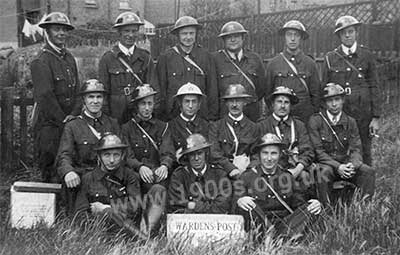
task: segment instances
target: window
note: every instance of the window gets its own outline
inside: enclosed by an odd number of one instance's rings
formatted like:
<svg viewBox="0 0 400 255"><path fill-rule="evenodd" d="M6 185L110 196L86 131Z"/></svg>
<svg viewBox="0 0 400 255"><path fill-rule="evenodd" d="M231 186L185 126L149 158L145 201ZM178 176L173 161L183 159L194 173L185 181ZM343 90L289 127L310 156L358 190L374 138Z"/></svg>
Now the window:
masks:
<svg viewBox="0 0 400 255"><path fill-rule="evenodd" d="M129 1L127 0L120 0L119 3L119 9L122 10L132 10L132 9L129 4Z"/></svg>
<svg viewBox="0 0 400 255"><path fill-rule="evenodd" d="M95 0L85 0L85 7L90 8L98 8L97 3L97 1Z"/></svg>

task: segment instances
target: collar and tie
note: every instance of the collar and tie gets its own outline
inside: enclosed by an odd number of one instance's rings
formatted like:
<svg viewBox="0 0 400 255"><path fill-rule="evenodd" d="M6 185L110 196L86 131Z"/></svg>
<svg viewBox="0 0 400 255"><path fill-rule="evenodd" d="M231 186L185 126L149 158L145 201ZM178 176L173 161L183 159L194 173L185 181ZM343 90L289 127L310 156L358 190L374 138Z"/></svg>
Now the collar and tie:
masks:
<svg viewBox="0 0 400 255"><path fill-rule="evenodd" d="M339 114L335 115L331 114L328 110L327 113L327 115L329 119L333 125L337 125L341 117L341 113L342 115L341 111Z"/></svg>
<svg viewBox="0 0 400 255"><path fill-rule="evenodd" d="M343 53L348 56L349 56L355 53L357 48L357 42L356 42L350 47L348 47L342 44L341 46L342 48Z"/></svg>
<svg viewBox="0 0 400 255"><path fill-rule="evenodd" d="M96 117L93 116L85 110L83 115L88 123L99 132L101 131L101 128L103 124L101 118L102 114L101 113Z"/></svg>
<svg viewBox="0 0 400 255"><path fill-rule="evenodd" d="M240 124L244 117L243 113L238 117L236 117L232 116L229 112L228 115L231 121L232 121L232 125L234 128L240 125Z"/></svg>

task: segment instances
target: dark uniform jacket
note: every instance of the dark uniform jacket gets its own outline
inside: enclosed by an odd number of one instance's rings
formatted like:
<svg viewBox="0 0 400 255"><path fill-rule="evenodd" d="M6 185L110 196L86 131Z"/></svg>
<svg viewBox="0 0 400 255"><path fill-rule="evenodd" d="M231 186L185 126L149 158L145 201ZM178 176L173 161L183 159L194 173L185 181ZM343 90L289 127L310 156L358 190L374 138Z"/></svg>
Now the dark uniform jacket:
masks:
<svg viewBox="0 0 400 255"><path fill-rule="evenodd" d="M238 137L239 143L237 155L247 154L245 155L250 156L251 152L251 148L258 138L258 134L256 124L249 119L245 115L240 122L234 121L226 114L225 117L213 123L211 123L209 133L209 140L213 143L211 149L211 158L212 162L216 164L220 164L228 173L237 168L232 162L235 148L234 137L228 127L226 123L229 123L233 128L237 137Z"/></svg>
<svg viewBox="0 0 400 255"><path fill-rule="evenodd" d="M31 66L31 72L34 89L34 100L39 104L38 119L37 124L39 128L43 126L50 126L63 127L63 121L67 115L78 115L80 112L80 100L76 97L79 90L79 84L77 68L75 60L71 53L67 50L63 49L61 54L57 53L52 47L46 44L40 52L37 58L32 61Z"/></svg>
<svg viewBox="0 0 400 255"><path fill-rule="evenodd" d="M134 205L134 200L141 198L140 185L137 174L130 169L123 165L122 164L119 168L110 173L106 173L99 167L92 171L85 174L82 179L81 189L79 190L75 204L75 210L77 213L91 210L90 209L90 203L96 202L100 202L107 205L120 206L119 210L123 210L130 206ZM131 207L132 211L136 211L141 208Z"/></svg>
<svg viewBox="0 0 400 255"><path fill-rule="evenodd" d="M277 132L276 127L278 127L282 136L282 141L285 145L284 152L280 160L280 165L285 168L290 168L294 167L299 163L303 164L305 168L311 165L314 158L314 150L305 124L301 120L296 117L291 116L285 121L280 122L275 119L272 114L268 116L268 117L257 124L259 131L260 137L268 133L272 133L278 135ZM295 133L294 145L292 147L298 147L298 161L292 166L293 162L289 162L289 157L290 151L288 151L290 145L292 141L291 133L291 122L293 121Z"/></svg>
<svg viewBox="0 0 400 255"><path fill-rule="evenodd" d="M186 122L179 114L178 116L168 122L168 129L171 134L171 136L175 150L177 150L185 145L187 137L191 134L197 133L201 134L206 138L208 138L209 130L209 122L197 115L193 121Z"/></svg>
<svg viewBox="0 0 400 255"><path fill-rule="evenodd" d="M156 67L160 91L161 104L164 108L160 111L164 113L161 117L166 120L170 120L179 114L179 107L175 98L173 97L181 86L189 82L193 83L199 87L203 93L207 95L202 104L199 113L203 118L215 120L218 119L218 93L214 63L209 52L198 45L195 45L188 56L202 69L203 73L197 68L185 60L186 53L184 53L178 44L177 47L179 54L172 48L167 49L159 58Z"/></svg>
<svg viewBox="0 0 400 255"><path fill-rule="evenodd" d="M155 118L152 118L147 121L140 120L136 115L134 118L141 127L148 133L158 146L159 151L153 146L149 139L138 127L132 120L129 121L122 126L122 134L129 146L128 151L127 163L135 170L138 171L143 164L153 170L162 164L166 166L171 170L172 163L174 159L174 149L172 144L171 137L168 133L168 124Z"/></svg>
<svg viewBox="0 0 400 255"><path fill-rule="evenodd" d="M232 192L230 180L228 179L225 171L219 167L209 164L203 176L197 176L193 171L193 170L187 167L178 167L173 173L169 187L168 193L170 204L170 211L174 212L178 210L184 211L189 201L192 201L196 203L193 213L214 213L221 214L228 213L230 209L231 203Z"/></svg>
<svg viewBox="0 0 400 255"><path fill-rule="evenodd" d="M342 85L349 93L351 89L351 94L347 95L344 107L344 111L357 120L364 119L370 120L373 117L379 117L381 112L380 93L378 85L378 80L376 66L376 61L374 56L368 49L361 45L358 45L356 51L349 55L345 55L341 46L326 54L323 69L322 77L323 85L332 82ZM354 70L344 59L351 63L358 71Z"/></svg>
<svg viewBox="0 0 400 255"><path fill-rule="evenodd" d="M333 169L337 169L340 164L353 163L356 169L360 167L362 163L361 148L361 143L358 128L355 119L343 112L340 119L336 125L333 125L330 121L325 111L321 112L335 131L342 144L344 145L344 149L340 144L333 134L329 127L319 114L314 114L309 121L309 132L311 140L315 148L317 161L320 163L328 165L333 167Z"/></svg>
<svg viewBox="0 0 400 255"><path fill-rule="evenodd" d="M61 139L56 162L58 175L61 179L69 172L73 171L82 175L87 169L93 169L97 164L96 152L93 150L97 145L99 139L91 130L88 125L90 125L95 128L98 133L103 134L106 132L112 132L118 135L120 132L119 126L116 120L108 116L103 113L100 118L93 119L82 113L80 116L66 123Z"/></svg>
<svg viewBox="0 0 400 255"><path fill-rule="evenodd" d="M234 189L235 189L234 200L235 204L240 197L249 196L255 198L255 203L260 207L267 217L274 217L272 216L284 217L290 214L288 210L281 204L277 198L264 182L264 180L269 183L272 187L289 206L294 210L303 205L306 201L303 193L295 183L294 177L286 170L278 166L274 174L265 174L260 165L256 167L247 169L241 176L239 180L235 182Z"/></svg>
<svg viewBox="0 0 400 255"><path fill-rule="evenodd" d="M307 89L303 84L280 54L274 57L268 64L266 70L266 96L271 95L275 88L279 86L285 86L293 89L299 99L299 103L292 106L291 113L292 115L300 117L303 122L307 122L309 117L315 112L318 112L320 105L319 101L320 97L320 79L315 61L310 57L306 55L301 51L296 55L290 55L285 49L283 53L288 60L296 67L299 77L303 78L307 85Z"/></svg>
<svg viewBox="0 0 400 255"><path fill-rule="evenodd" d="M136 46L132 56L127 57L116 44L112 49L104 54L100 60L99 65L99 79L104 85L108 93L108 104L104 110L107 114L108 111L112 117L117 119L121 125L130 119L130 113L128 109L128 103L134 96L130 95L140 83L127 69L118 59L120 57L125 60L125 62L129 64L133 71L140 79L144 83L150 83L153 88L159 92L159 89L156 80L152 80L154 66L149 52Z"/></svg>
<svg viewBox="0 0 400 255"><path fill-rule="evenodd" d="M246 89L247 93L253 96L255 101L261 97L265 80L265 73L261 57L257 54L249 50L243 49L243 56L239 63L237 60L233 60L241 69L252 81L254 83L255 89L230 61L221 49L213 54L217 72L219 97L221 98L230 84L242 84ZM246 116L250 118L253 121L257 121L260 115L258 104L255 102L247 105L244 111ZM220 105L219 117L222 118L228 111L222 99Z"/></svg>

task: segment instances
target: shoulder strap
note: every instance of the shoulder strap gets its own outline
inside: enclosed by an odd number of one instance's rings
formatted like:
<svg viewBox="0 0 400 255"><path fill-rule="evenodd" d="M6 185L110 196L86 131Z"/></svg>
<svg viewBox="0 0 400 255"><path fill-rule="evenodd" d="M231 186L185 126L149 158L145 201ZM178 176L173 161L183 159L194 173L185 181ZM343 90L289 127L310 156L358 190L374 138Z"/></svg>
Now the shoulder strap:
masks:
<svg viewBox="0 0 400 255"><path fill-rule="evenodd" d="M132 120L134 123L139 129L149 140L153 146L158 152L159 150L159 149L156 143L152 137L146 132L144 128L139 125L133 117Z"/></svg>
<svg viewBox="0 0 400 255"><path fill-rule="evenodd" d="M226 123L226 124L229 130L233 136L234 138L235 149L234 150L234 155L232 156L236 156L237 154L238 149L239 145L239 141L237 136L235 132L233 127L227 122Z"/></svg>
<svg viewBox="0 0 400 255"><path fill-rule="evenodd" d="M85 121L81 115L79 115L78 118L82 119L86 123L90 130L97 139L100 140L102 135L101 134L100 132L99 132L91 125L86 121Z"/></svg>
<svg viewBox="0 0 400 255"><path fill-rule="evenodd" d="M200 72L203 76L205 74L204 72L199 65L187 55L188 56L182 56L179 51L177 47L175 46L171 47L173 48L175 52L190 64L200 71Z"/></svg>
<svg viewBox="0 0 400 255"><path fill-rule="evenodd" d="M330 130L333 134L336 139L339 143L342 148L346 148L345 147L343 144L335 131L332 127L329 122L321 112L319 112L319 114L322 118L324 121L328 126Z"/></svg>
<svg viewBox="0 0 400 255"><path fill-rule="evenodd" d="M222 50L222 51L225 55L226 57L230 62L239 72L247 81L252 87L255 91L256 89L255 84L253 82L244 72L236 63L234 63L225 50Z"/></svg>
<svg viewBox="0 0 400 255"><path fill-rule="evenodd" d="M303 78L299 76L297 68L292 64L294 63L292 63L286 58L282 52L280 54L281 56L285 61L291 69L295 74L296 76L300 81L308 93L309 90L306 82Z"/></svg>
<svg viewBox="0 0 400 255"><path fill-rule="evenodd" d="M291 208L281 197L273 188L264 178L261 178L263 181L275 196L282 205L291 213L295 212Z"/></svg>
<svg viewBox="0 0 400 255"><path fill-rule="evenodd" d="M296 138L295 131L295 127L294 122L292 119L290 124L291 130L291 136L290 141L291 139L290 144L288 150L291 150L295 142ZM279 138L283 139L283 135L282 135L280 130L278 126L275 126L275 130L276 134Z"/></svg>
<svg viewBox="0 0 400 255"><path fill-rule="evenodd" d="M143 84L142 80L139 77L133 70L129 64L121 57L118 57L118 59L125 67L128 72L131 73L131 74L135 79L139 81L140 84Z"/></svg>

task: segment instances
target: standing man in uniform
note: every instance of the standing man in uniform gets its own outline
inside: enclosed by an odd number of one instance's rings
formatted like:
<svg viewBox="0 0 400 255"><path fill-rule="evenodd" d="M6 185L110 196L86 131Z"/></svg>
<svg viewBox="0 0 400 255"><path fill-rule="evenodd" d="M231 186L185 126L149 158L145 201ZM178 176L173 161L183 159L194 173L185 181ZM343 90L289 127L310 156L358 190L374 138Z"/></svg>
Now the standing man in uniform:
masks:
<svg viewBox="0 0 400 255"><path fill-rule="evenodd" d="M372 137L376 136L379 129L379 118L381 111L380 93L379 88L376 66L376 61L374 56L369 49L357 43L358 34L358 30L361 24L358 20L351 16L342 16L336 22L335 33L340 39L341 45L332 51L327 53L324 64L322 79L324 85L332 82L343 86L348 95L348 97L344 106L344 111L351 116L356 119L361 138L363 159L366 164L371 165L372 161L371 154L371 143Z"/></svg>
<svg viewBox="0 0 400 255"><path fill-rule="evenodd" d="M200 134L191 134L186 140L181 160L184 165L179 167L173 172L168 192L170 205L169 212L175 212L188 213L225 214L229 212L231 204L232 190L231 183L226 172L221 167L209 163L210 153L210 148L211 144L207 142L206 138Z"/></svg>
<svg viewBox="0 0 400 255"><path fill-rule="evenodd" d="M218 92L216 82L215 67L210 53L196 43L198 32L201 27L197 20L189 16L183 16L177 20L171 33L177 36L178 42L176 45L168 49L159 57L156 68L160 90L161 105L163 105L162 117L166 120L171 120L179 114L179 107L173 97L181 86L189 82L197 85L208 97L201 106L199 114L204 118L214 120L218 119Z"/></svg>
<svg viewBox="0 0 400 255"><path fill-rule="evenodd" d="M78 189L81 182L82 175L89 171L93 170L97 163L97 158L94 149L102 135L107 132L119 133L120 129L117 121L102 112L105 95L104 85L94 78L86 81L83 85L80 93L83 103L83 110L79 116L65 124L64 130L62 134L57 156L56 164L58 176L62 181L63 185L66 189L67 211L70 215L73 211L73 207Z"/></svg>
<svg viewBox="0 0 400 255"><path fill-rule="evenodd" d="M253 97L247 93L245 87L240 84L232 84L227 87L225 94L222 98L225 102L228 111L223 118L211 124L209 132L209 138L213 143L211 150L211 162L221 165L231 178L235 179L246 169L250 162L251 147L258 138L258 134L256 124L247 117L243 112L246 105Z"/></svg>
<svg viewBox="0 0 400 255"><path fill-rule="evenodd" d="M253 97L253 101L248 103L244 110L245 115L252 121L257 121L260 116L260 105L257 101L262 93L265 80L265 72L261 58L258 54L249 50L244 48L245 35L249 32L239 22L231 21L222 26L219 36L223 41L225 47L214 54L214 59L216 67L218 82L218 89L220 98L224 94L230 84L242 84L248 93ZM219 117L222 118L228 111L223 102L220 105Z"/></svg>
<svg viewBox="0 0 400 255"><path fill-rule="evenodd" d="M42 178L44 182L50 182L55 176L54 163L58 147L64 124L80 113L80 104L76 97L79 89L79 85L77 67L75 60L71 53L65 49L65 44L68 32L74 28L65 14L58 12L52 12L38 25L45 30L45 39L46 43L36 59L31 62L31 71L34 89L34 98L35 104L34 115L38 117L35 125L35 134L39 150L39 167L42 172Z"/></svg>
<svg viewBox="0 0 400 255"><path fill-rule="evenodd" d="M158 90L157 85L152 79L154 69L152 60L149 52L136 46L136 42L140 26L144 24L140 18L134 12L124 12L118 16L113 27L118 31L119 37L119 41L111 50L106 52L99 61L99 79L105 86L108 93L106 108L106 112L109 112L110 116L117 119L120 124L127 122L130 118L130 112L128 108L129 103L132 99L132 93L138 85L145 83L150 83Z"/></svg>
<svg viewBox="0 0 400 255"><path fill-rule="evenodd" d="M282 153L280 157L280 165L292 174L296 180L296 178L302 181L304 185L309 186L308 173L314 158L314 151L305 123L301 121L298 117L291 115L292 107L299 102L297 95L288 87L279 86L275 88L268 101L272 106L273 113L265 119L257 123L258 127L258 131L260 135L271 133L276 135L282 140Z"/></svg>
<svg viewBox="0 0 400 255"><path fill-rule="evenodd" d="M285 86L293 90L299 99L299 103L291 109L291 114L294 116L298 116L303 122L307 122L309 117L315 112L319 110L320 79L315 61L301 50L301 45L303 41L309 37L304 26L300 21L292 20L284 24L284 25L279 32L284 38L285 43L284 50L270 61L266 69L266 95L270 95L276 87Z"/></svg>
<svg viewBox="0 0 400 255"><path fill-rule="evenodd" d="M345 102L345 91L339 84L329 83L324 89L325 110L315 114L309 119L309 133L316 152L316 158L322 174L324 177L324 181L318 185L321 202L325 203L329 201L328 198L332 195L333 182L339 180L345 180L351 182L361 189L363 195L367 195L372 196L375 188L375 172L371 167L363 163L361 152L361 143L358 128L355 119L346 114L343 110L343 106Z"/></svg>
<svg viewBox="0 0 400 255"><path fill-rule="evenodd" d="M161 217L165 210L167 178L172 171L172 165L174 158L174 149L169 135L167 135L168 124L159 120L153 116L153 112L155 103L155 96L157 93L148 83L137 87L132 107L132 119L122 126L122 133L129 146L127 160L128 165L138 172L140 176L142 195L147 197L147 202L144 212L144 218L147 225L147 232L153 234L157 229Z"/></svg>
<svg viewBox="0 0 400 255"><path fill-rule="evenodd" d="M209 125L208 121L206 120L198 114L202 104L205 103L205 96L202 92L199 87L191 83L187 83L182 85L174 96L175 101L176 100L180 110L180 114L168 122L169 126L168 125L169 132L171 135L173 145L175 149L180 151L185 144L187 137L192 134L197 133L201 134L208 139ZM178 158L180 156L178 152L177 154Z"/></svg>

